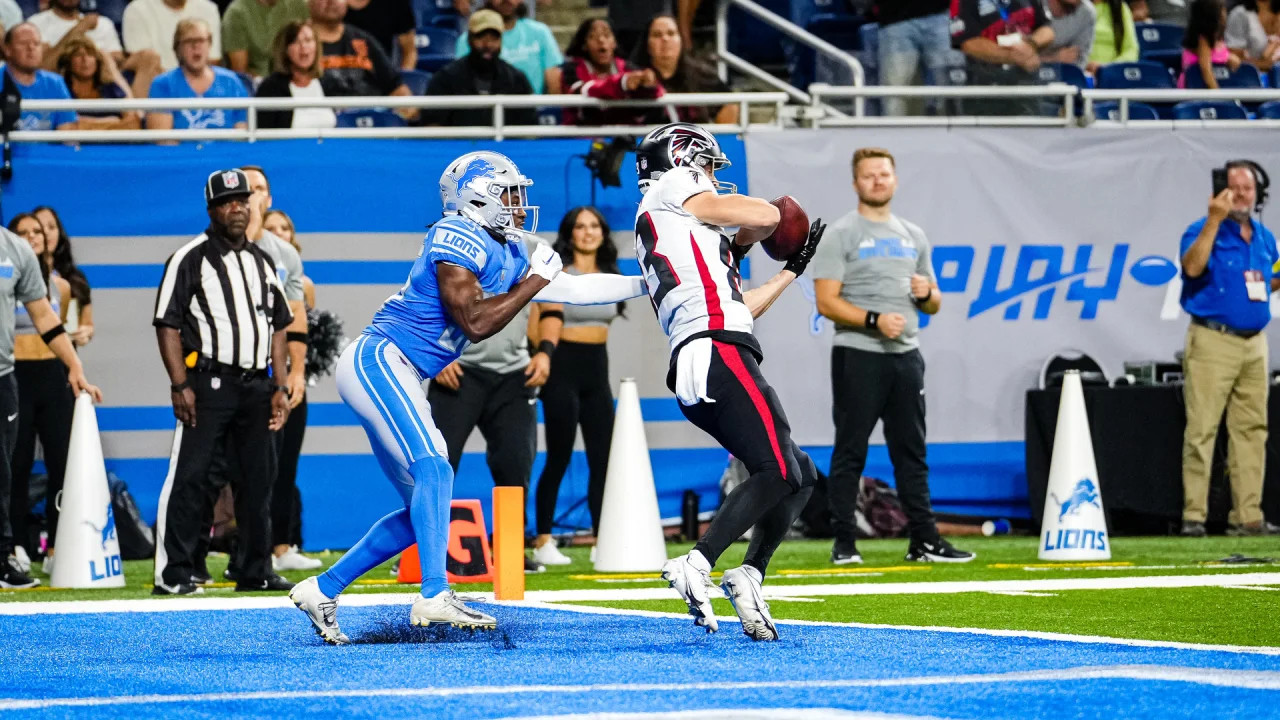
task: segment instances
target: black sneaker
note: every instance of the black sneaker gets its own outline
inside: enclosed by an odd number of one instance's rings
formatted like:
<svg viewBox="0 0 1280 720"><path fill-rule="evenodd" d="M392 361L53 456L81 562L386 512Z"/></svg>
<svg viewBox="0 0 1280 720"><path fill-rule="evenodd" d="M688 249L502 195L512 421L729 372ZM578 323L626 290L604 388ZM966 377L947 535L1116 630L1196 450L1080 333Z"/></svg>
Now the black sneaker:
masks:
<svg viewBox="0 0 1280 720"><path fill-rule="evenodd" d="M154 585L151 595L160 596L177 596L203 593L203 588L193 583L180 583L176 585L166 585L162 583Z"/></svg>
<svg viewBox="0 0 1280 720"><path fill-rule="evenodd" d="M252 581L238 581L235 588L235 592L281 591L289 591L294 587L294 583L278 575L273 574L266 579L254 582Z"/></svg>
<svg viewBox="0 0 1280 720"><path fill-rule="evenodd" d="M29 576L22 570L16 557L8 555L4 562L0 562L0 588L9 589L22 589L40 586L40 581Z"/></svg>
<svg viewBox="0 0 1280 720"><path fill-rule="evenodd" d="M1183 521L1180 533L1181 537L1190 537L1199 538L1206 537L1206 530L1204 524L1200 522Z"/></svg>
<svg viewBox="0 0 1280 720"><path fill-rule="evenodd" d="M954 547L946 540L940 538L935 541L913 541L910 545L904 560L921 562L967 563L976 557L975 553L960 550Z"/></svg>
<svg viewBox="0 0 1280 720"><path fill-rule="evenodd" d="M191 578L191 583L197 585L208 585L213 583L213 577L206 571L196 571Z"/></svg>
<svg viewBox="0 0 1280 720"><path fill-rule="evenodd" d="M229 567L223 571L223 576L224 580L232 582L238 582L239 578L239 573L237 568Z"/></svg>
<svg viewBox="0 0 1280 720"><path fill-rule="evenodd" d="M838 539L834 542L830 560L834 565L855 564L859 564L863 563L863 559L856 547L856 541L851 540L846 542Z"/></svg>
<svg viewBox="0 0 1280 720"><path fill-rule="evenodd" d="M526 574L532 574L544 572L546 568L543 564L536 561L526 555L524 559L524 569Z"/></svg>

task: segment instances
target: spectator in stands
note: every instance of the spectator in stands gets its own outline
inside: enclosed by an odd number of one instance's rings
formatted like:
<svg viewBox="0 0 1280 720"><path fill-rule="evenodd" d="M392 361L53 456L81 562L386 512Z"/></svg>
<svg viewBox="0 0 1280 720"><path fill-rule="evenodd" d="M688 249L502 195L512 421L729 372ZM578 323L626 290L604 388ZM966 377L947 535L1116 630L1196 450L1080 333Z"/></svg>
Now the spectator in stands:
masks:
<svg viewBox="0 0 1280 720"><path fill-rule="evenodd" d="M204 21L211 30L212 38L207 56L215 63L222 59L221 22L218 7L209 0L131 0L125 8L121 22L124 50L131 54L149 50L156 52L160 57L161 70L168 71L178 68L179 62L173 40L180 20L195 19Z"/></svg>
<svg viewBox="0 0 1280 720"><path fill-rule="evenodd" d="M1185 27L1189 18L1189 0L1129 0L1134 17L1136 22L1151 22L1176 25Z"/></svg>
<svg viewBox="0 0 1280 720"><path fill-rule="evenodd" d="M1280 0L1245 0L1242 4L1232 9L1228 15L1225 31L1225 42L1230 53L1244 62L1248 62L1262 71L1269 71L1280 58L1280 14L1276 8L1280 6Z"/></svg>
<svg viewBox="0 0 1280 720"><path fill-rule="evenodd" d="M1227 14L1222 0L1193 0L1183 41L1182 64L1183 69L1177 86L1185 89L1187 72L1193 68L1200 73L1206 88L1219 89L1213 70L1213 65L1225 65L1233 72L1241 63L1240 58L1230 53L1224 40Z"/></svg>
<svg viewBox="0 0 1280 720"><path fill-rule="evenodd" d="M71 241L66 232L59 215L52 207L40 206L31 211L40 221L52 255L52 267L55 272L69 283L71 299L65 314L66 332L77 347L82 347L90 342L94 335L93 317L90 288L87 278L74 261Z"/></svg>
<svg viewBox="0 0 1280 720"><path fill-rule="evenodd" d="M76 99L119 99L132 97L129 88L108 72L107 60L88 38L78 38L62 44L63 49L56 68L66 84L72 97ZM111 130L116 129L139 129L141 125L141 113L134 111L81 111L79 115L79 129Z"/></svg>
<svg viewBox="0 0 1280 720"><path fill-rule="evenodd" d="M204 20L188 19L178 23L172 43L179 58L179 67L165 73L156 78L151 87L151 98L249 98L249 93L237 75L230 70L210 64L213 35L210 27ZM150 111L146 117L146 128L152 130L187 129L220 129L243 128L247 126L247 114L244 108L230 109L177 109L170 111Z"/></svg>
<svg viewBox="0 0 1280 720"><path fill-rule="evenodd" d="M1091 0L1047 0L1047 9L1051 15L1050 26L1054 33L1054 40L1041 53L1041 62L1075 64L1083 70L1086 66L1094 45L1097 21L1097 13Z"/></svg>
<svg viewBox="0 0 1280 720"><path fill-rule="evenodd" d="M376 39L388 57L394 58L398 56L400 70L414 70L417 63L416 30L417 22L411 0L347 0L348 7L345 22L363 30Z"/></svg>
<svg viewBox="0 0 1280 720"><path fill-rule="evenodd" d="M47 471L46 500L46 529L48 533L48 549L44 569L47 574L52 570L51 560L56 543L59 504L49 500L57 497L63 486L75 398L68 385L67 369L41 336L25 307L17 306L14 345L14 374L18 387L17 432L10 467L12 481L11 520L16 536L26 541L30 534L26 517L29 483L35 458L35 443L38 435ZM37 258L48 289L47 297L55 314L64 322L70 298L69 283L53 271L51 249L46 240L41 221L30 213L20 213L11 220L9 228L29 243Z"/></svg>
<svg viewBox="0 0 1280 720"><path fill-rule="evenodd" d="M521 0L488 0L486 8L497 12L503 19L502 60L514 66L526 75L535 94L543 94L549 73L558 73L563 59L553 33L547 25L534 20L519 17L519 11L522 5ZM456 56L462 58L470 51L469 40L466 36L457 38Z"/></svg>
<svg viewBox="0 0 1280 720"><path fill-rule="evenodd" d="M935 85L946 84L946 69L951 51L949 31L949 14L950 0L881 0L873 5L880 27L878 32L879 52L879 75L881 84L893 86L913 85L917 72L922 71L926 81ZM884 116L900 116L907 114L907 99L898 97L881 99Z"/></svg>
<svg viewBox="0 0 1280 720"><path fill-rule="evenodd" d="M596 18L582 21L566 50L566 61L557 73L549 74L548 94L571 93L606 100L637 99L650 99L662 96L663 89L657 78L656 72L650 68L641 69L616 55L617 43L608 20ZM571 125L621 125L644 124L648 110L643 108L619 108L607 110L564 108L564 123Z"/></svg>
<svg viewBox="0 0 1280 720"><path fill-rule="evenodd" d="M674 16L664 14L652 18L645 31L645 42L641 43L632 59L635 66L654 70L666 93L695 93L728 92L729 88L718 77L712 69L690 55L683 46ZM695 123L736 123L739 119L738 104L729 103L716 109L703 106L674 108L674 117L665 107L651 111L647 121L657 124L678 120Z"/></svg>
<svg viewBox="0 0 1280 720"><path fill-rule="evenodd" d="M30 23L23 22L8 30L5 36L5 70L16 86L22 98L26 100L47 99L70 99L70 94L64 80L57 74L41 69L43 46L38 29ZM71 130L77 128L78 115L73 111L32 111L23 109L16 129L25 130Z"/></svg>
<svg viewBox="0 0 1280 720"><path fill-rule="evenodd" d="M0 0L0 32L4 32L24 21L23 9L17 4L16 0ZM0 558L0 563L3 563L3 558Z"/></svg>
<svg viewBox="0 0 1280 720"><path fill-rule="evenodd" d="M309 22L295 20L287 23L275 38L274 63L275 72L263 79L257 90L257 97L302 97L319 98L339 94L322 72L322 62L314 30ZM258 112L258 126L264 128L331 128L336 126L336 115L331 107L313 107L294 110L263 110Z"/></svg>
<svg viewBox="0 0 1280 720"><path fill-rule="evenodd" d="M232 0L221 20L222 47L229 69L239 73L245 73L255 78L262 78L272 71L273 44L281 29L286 23L308 19L309 11L306 0Z"/></svg>
<svg viewBox="0 0 1280 720"><path fill-rule="evenodd" d="M953 5L952 44L967 56L967 83L972 86L1010 86L1039 84L1038 70L1041 62L1039 53L1053 42L1054 34L1041 0L1011 0L999 3L988 0L957 0ZM1039 112L1039 98L966 100L963 104L965 113L979 115L1033 115Z"/></svg>
<svg viewBox="0 0 1280 720"><path fill-rule="evenodd" d="M500 15L493 10L483 9L472 14L468 22L467 40L470 51L433 74L426 92L428 96L487 95L509 95L532 94L533 90L526 75L514 66L500 59L505 36L503 32L504 23ZM453 126L488 125L493 124L493 110L489 108L461 108L423 112L423 124ZM536 111L532 108L512 108L505 111L506 122L515 125L536 125Z"/></svg>
<svg viewBox="0 0 1280 720"><path fill-rule="evenodd" d="M324 75L332 85L334 96L407 96L411 93L401 80L399 72L375 40L367 32L344 23L347 8L345 0L309 0L311 20L318 41L322 43L322 64ZM416 117L416 111L400 111L405 118Z"/></svg>
<svg viewBox="0 0 1280 720"><path fill-rule="evenodd" d="M1086 66L1086 71L1094 75L1101 66L1115 62L1138 62L1140 52L1133 15L1126 0L1093 0L1097 16L1093 47Z"/></svg>
<svg viewBox="0 0 1280 720"><path fill-rule="evenodd" d="M607 18L617 38L617 54L626 57L632 57L645 34L645 30L650 19L660 14L670 14L672 9L670 0L608 0Z"/></svg>
<svg viewBox="0 0 1280 720"><path fill-rule="evenodd" d="M127 85L120 71L131 71L139 83L134 87L145 91L152 79L161 72L160 55L152 50L144 50L125 57L115 25L110 18L94 13L84 14L80 12L80 0L50 0L49 9L31 16L30 20L40 31L44 44L44 68L55 71L69 43L87 38L107 58L98 60L107 75L122 85Z"/></svg>

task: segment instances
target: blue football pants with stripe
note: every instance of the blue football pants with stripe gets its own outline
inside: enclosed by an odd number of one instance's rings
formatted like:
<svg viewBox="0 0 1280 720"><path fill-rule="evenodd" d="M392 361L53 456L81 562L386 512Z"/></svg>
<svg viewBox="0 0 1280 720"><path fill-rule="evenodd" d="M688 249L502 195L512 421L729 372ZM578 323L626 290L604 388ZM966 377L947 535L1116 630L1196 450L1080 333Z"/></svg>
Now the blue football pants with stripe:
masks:
<svg viewBox="0 0 1280 720"><path fill-rule="evenodd" d="M333 598L351 582L417 542L422 574L421 595L429 598L448 588L445 572L453 481L445 441L435 426L418 373L397 346L387 339L364 333L344 350L338 362L336 377L340 397L359 417L380 466L406 505L378 520L358 543L318 579L321 591Z"/></svg>

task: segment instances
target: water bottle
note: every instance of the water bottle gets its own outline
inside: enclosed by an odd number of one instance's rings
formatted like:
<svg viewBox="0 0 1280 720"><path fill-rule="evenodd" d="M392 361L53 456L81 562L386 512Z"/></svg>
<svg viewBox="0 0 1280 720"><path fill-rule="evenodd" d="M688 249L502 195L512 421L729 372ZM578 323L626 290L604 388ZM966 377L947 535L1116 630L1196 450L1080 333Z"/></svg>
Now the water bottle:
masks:
<svg viewBox="0 0 1280 720"><path fill-rule="evenodd" d="M700 497L696 492L690 489L685 491L682 498L682 534L686 542L697 542L700 537L700 528L699 513Z"/></svg>
<svg viewBox="0 0 1280 720"><path fill-rule="evenodd" d="M984 522L981 529L984 536L1002 535L1009 534L1011 530L1011 524L1009 520L1005 519L997 519L997 520Z"/></svg>

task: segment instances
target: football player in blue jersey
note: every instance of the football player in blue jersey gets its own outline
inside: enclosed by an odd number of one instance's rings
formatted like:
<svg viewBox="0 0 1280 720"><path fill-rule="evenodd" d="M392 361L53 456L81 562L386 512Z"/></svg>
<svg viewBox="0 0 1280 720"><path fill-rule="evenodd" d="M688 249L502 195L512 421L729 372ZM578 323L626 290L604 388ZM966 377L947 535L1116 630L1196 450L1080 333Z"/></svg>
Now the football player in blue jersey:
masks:
<svg viewBox="0 0 1280 720"><path fill-rule="evenodd" d="M337 597L352 581L417 542L421 567L421 597L413 605L410 616L412 625L443 623L470 628L494 628L495 618L466 606L449 588L445 572L453 478L444 441L434 424L422 383L456 360L468 345L495 334L531 301L577 304L608 304L645 294L642 278L600 274L577 276L562 274L560 257L546 244L537 244L531 254L525 248L525 233L536 230L537 208L528 204L527 190L532 184L509 159L495 152L475 152L451 162L439 181L445 217L430 228L404 287L385 301L365 331L343 351L336 375L340 396L360 418L381 468L399 492L405 506L379 519L358 543L322 575L306 579L289 592L294 603L309 616L318 634L329 644L348 643L336 620Z"/></svg>

